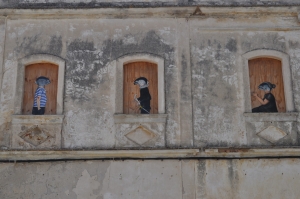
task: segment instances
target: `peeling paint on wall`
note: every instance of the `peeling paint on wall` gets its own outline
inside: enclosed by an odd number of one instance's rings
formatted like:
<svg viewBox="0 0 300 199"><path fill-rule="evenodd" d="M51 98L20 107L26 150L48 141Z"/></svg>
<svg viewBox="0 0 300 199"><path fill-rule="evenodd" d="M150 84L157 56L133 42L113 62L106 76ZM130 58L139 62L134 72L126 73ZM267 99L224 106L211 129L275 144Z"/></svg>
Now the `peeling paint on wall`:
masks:
<svg viewBox="0 0 300 199"><path fill-rule="evenodd" d="M79 178L75 188L71 191L73 191L76 193L77 197L77 199L87 199L85 198L93 199L97 199L99 195L98 193L97 196L94 192L99 189L100 184L97 180L97 176L90 176L90 174L86 171L88 170L84 170L82 173L81 177Z"/></svg>
<svg viewBox="0 0 300 199"><path fill-rule="evenodd" d="M208 143L212 145L222 146L223 144L236 142L234 141L232 132L235 132L236 127L234 126L235 120L234 112L236 111L237 96L238 81L236 61L237 42L233 37L224 38L225 42L210 34L211 35L203 35L202 42L197 45L193 44L191 53L194 61L192 69L194 109L194 123L195 139L201 143Z"/></svg>

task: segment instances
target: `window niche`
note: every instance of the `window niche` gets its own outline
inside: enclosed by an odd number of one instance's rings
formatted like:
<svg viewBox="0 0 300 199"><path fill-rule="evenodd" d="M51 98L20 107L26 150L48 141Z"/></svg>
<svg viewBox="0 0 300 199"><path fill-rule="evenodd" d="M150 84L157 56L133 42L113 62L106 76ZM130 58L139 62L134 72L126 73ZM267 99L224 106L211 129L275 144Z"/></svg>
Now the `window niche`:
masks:
<svg viewBox="0 0 300 199"><path fill-rule="evenodd" d="M263 50L256 50L246 53L242 56L243 60L244 93L245 105L245 111L244 115L246 123L247 139L250 145L255 146L267 146L272 145L285 146L298 145L296 121L298 113L294 109L291 74L288 55L284 53L272 50ZM255 99L251 97L251 92L256 91L261 97L265 94L263 92L259 93L258 85L265 81L269 81L274 84L276 84L276 88L272 92L275 97L279 113L252 113L252 108L256 107L260 105Z"/></svg>
<svg viewBox="0 0 300 199"><path fill-rule="evenodd" d="M124 85L124 67L128 66L128 64L141 62L142 63L141 68L145 64L149 63L150 66L152 64L157 65L157 113L160 114L164 114L165 112L165 108L164 75L164 60L161 58L156 56L145 54L139 54L137 55L128 55L117 59L116 62L116 91L115 112L118 114L123 114L124 112L124 87L119 85ZM133 85L133 80L132 83Z"/></svg>
<svg viewBox="0 0 300 199"><path fill-rule="evenodd" d="M135 54L133 55L129 55L118 58L116 61L111 63L116 66L116 76L115 83L116 87L115 92L115 113L114 117L117 141L116 144L119 147L128 147L132 148L137 147L165 147L165 131L167 115L165 113L164 71L164 60L159 57L147 54ZM133 98L135 93L139 98L139 90L138 86L133 86L134 79L141 76L146 77L149 81L149 88L152 99L151 102L151 110L150 114L141 114L137 112L135 103Z"/></svg>
<svg viewBox="0 0 300 199"><path fill-rule="evenodd" d="M45 115L55 115L57 110L56 111L57 99L57 92L58 70L58 65L50 63L35 63L37 64L32 64L25 66L25 75L24 90L22 108L22 115L31 115L32 113L32 107L34 100L35 90L37 89L37 85L35 82L36 79L41 76L48 77L51 82L51 83L45 86L46 91L47 95L47 99L48 99L46 104Z"/></svg>
<svg viewBox="0 0 300 199"><path fill-rule="evenodd" d="M252 87L257 85L250 85L251 80L249 79L250 75L253 76L253 72L249 70L249 67L253 67L256 63L255 62L267 60L268 61L279 62L281 62L281 69L282 77L275 77L277 82L283 81L282 82L281 86L283 91L280 91L282 96L284 95L284 99L281 100L285 102L285 108L283 107L281 108L281 112L294 112L294 107L292 91L292 85L290 68L288 55L284 54L284 53L272 50L254 50L256 51L251 51L243 55L244 67L244 84L245 108L245 112L251 112L252 108L251 101L251 91ZM270 70L272 66L268 66L264 65L266 66L262 66L262 71L269 67ZM272 75L270 71L266 71L266 75L270 76ZM257 81L264 81L260 76Z"/></svg>
<svg viewBox="0 0 300 199"><path fill-rule="evenodd" d="M148 88L151 96L150 106L151 106L150 114L157 114L158 112L158 95L157 72L157 64L149 62L145 62L137 61L136 62L132 62L125 64L124 65L124 70L123 68L124 74L123 93L123 113L126 114L139 114L140 112L139 108L137 105L136 101L134 100L135 94L137 98L140 94L139 88L137 85L133 85L133 83L136 79L140 77L144 77L148 80L149 84Z"/></svg>
<svg viewBox="0 0 300 199"><path fill-rule="evenodd" d="M17 72L17 77L15 97L14 106L14 113L19 115L22 114L28 114L28 107L26 111L25 107L30 106L30 102L31 103L29 94L24 92L28 92L30 88L30 92L34 92L37 86L34 82L37 76L50 76L51 83L54 88L50 90L53 93L49 93L50 97L54 98L54 104L50 107L55 107L53 111L49 109L48 114L54 114L59 115L63 113L63 98L64 80L65 60L56 56L43 54L36 54L20 59L18 63ZM49 86L47 84L46 88ZM47 93L48 98L48 92Z"/></svg>
<svg viewBox="0 0 300 199"><path fill-rule="evenodd" d="M282 71L282 67L281 60L276 59L272 58L268 58L262 57L264 58L258 58L250 59L248 62L249 69L250 91L258 93L259 96L263 98L264 94L265 94L264 91L258 89L258 86L263 82L271 82L271 83L276 85L276 89L272 89L272 94L273 94L275 98L278 111L279 112L286 112L285 98ZM251 107L252 109L261 105L259 101L253 96L251 96Z"/></svg>
<svg viewBox="0 0 300 199"><path fill-rule="evenodd" d="M12 148L14 149L57 148L61 148L61 133L63 118L63 98L64 80L65 60L56 56L44 54L35 54L23 58L18 61L14 103L14 114L12 117ZM52 84L46 85L47 95L48 100L46 106L46 110L45 115L31 115L31 112L33 104L33 96L37 87L34 80L39 76L48 76Z"/></svg>

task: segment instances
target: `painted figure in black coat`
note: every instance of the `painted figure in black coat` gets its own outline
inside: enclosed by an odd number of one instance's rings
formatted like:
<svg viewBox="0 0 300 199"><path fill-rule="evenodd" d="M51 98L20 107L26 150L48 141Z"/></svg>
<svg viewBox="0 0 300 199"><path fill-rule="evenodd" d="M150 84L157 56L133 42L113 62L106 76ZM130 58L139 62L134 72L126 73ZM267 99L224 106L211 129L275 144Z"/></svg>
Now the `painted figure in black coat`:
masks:
<svg viewBox="0 0 300 199"><path fill-rule="evenodd" d="M263 90L265 93L264 98L260 98L256 92L252 93L252 94L262 105L258 107L252 109L252 112L278 112L276 104L276 101L274 96L271 92L272 89L276 87L276 85L269 82L262 82L264 83L260 84L258 88L261 90Z"/></svg>
<svg viewBox="0 0 300 199"><path fill-rule="evenodd" d="M144 77L139 77L134 81L134 85L138 85L140 88L140 97L136 99L139 101L140 106L141 114L149 114L150 112L151 107L150 106L151 94L150 96L149 90L148 88L149 84L148 80Z"/></svg>

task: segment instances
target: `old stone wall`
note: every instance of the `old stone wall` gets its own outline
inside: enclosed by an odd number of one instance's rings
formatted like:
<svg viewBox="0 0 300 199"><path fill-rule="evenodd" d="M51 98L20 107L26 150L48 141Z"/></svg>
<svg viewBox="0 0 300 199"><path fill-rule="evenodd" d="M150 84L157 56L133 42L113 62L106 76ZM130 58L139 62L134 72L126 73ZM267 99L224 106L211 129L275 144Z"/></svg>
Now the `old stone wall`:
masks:
<svg viewBox="0 0 300 199"><path fill-rule="evenodd" d="M246 121L244 113L248 112L249 95L248 78L246 72L247 64L244 55L254 51L275 52L286 56L288 61L283 67L289 69L290 76L286 81L290 86L291 112L297 112L299 108L299 58L299 22L294 8L289 8L290 13L284 12L286 8L279 9L278 15L274 15L268 10L269 14L261 15L259 10L246 15L240 14L236 16L231 14L222 16L216 15L197 15L186 18L161 17L110 19L90 17L75 18L64 15L56 19L48 15L39 19L33 18L37 13L33 15L18 13L25 16L14 15L1 19L0 39L3 59L1 88L0 144L5 148L23 148L27 144L21 141L16 142L11 140L20 132L19 119L13 119L13 115L19 114L23 89L22 78L23 60L36 55L57 57L65 61L65 72L61 80L64 86L63 93L63 121L53 133L56 144L44 144L41 148L92 148L189 147L233 147L270 146L275 144L255 135L270 126L278 128L277 133L283 131L287 134L283 142L276 140L278 146L298 146L298 130L297 113L291 120L285 113L279 113L277 123L271 124L268 120L253 122ZM129 141L124 135L129 132L126 123L123 132L115 123L114 116L117 112L117 101L119 89L122 85L117 84L119 78L118 61L125 56L140 56L138 55L152 56L163 60L163 72L165 113L167 117L165 125L157 126L148 126L156 137L146 146ZM37 124L26 121L23 130ZM77 14L81 16L86 10L80 10ZM25 148L35 149L31 145Z"/></svg>
<svg viewBox="0 0 300 199"><path fill-rule="evenodd" d="M231 199L248 198L299 198L299 143L300 75L299 70L300 53L299 2L295 0L281 1L261 0L227 1L215 0L181 1L85 1L1 0L0 9L0 198L92 198L96 199L133 198ZM287 113L251 113L248 60L259 57L281 59L287 108ZM147 61L157 63L159 72L159 114L143 115L123 114L123 65L131 61ZM22 115L22 102L24 90L24 69L27 64L49 62L59 66L57 114L40 116Z"/></svg>
<svg viewBox="0 0 300 199"><path fill-rule="evenodd" d="M186 199L213 199L217 198L228 199L240 199L238 198L251 199L279 199L286 198L295 199L299 198L299 186L300 180L299 159L252 159L244 160L233 159L229 160L144 160L129 160L121 161L105 160L56 162L16 163L0 163L0 197L4 199L13 198L37 198L84 199L82 198L96 199L100 198L107 199L116 199L120 198L125 199L145 198L150 199L162 198L169 199L177 199L181 198Z"/></svg>

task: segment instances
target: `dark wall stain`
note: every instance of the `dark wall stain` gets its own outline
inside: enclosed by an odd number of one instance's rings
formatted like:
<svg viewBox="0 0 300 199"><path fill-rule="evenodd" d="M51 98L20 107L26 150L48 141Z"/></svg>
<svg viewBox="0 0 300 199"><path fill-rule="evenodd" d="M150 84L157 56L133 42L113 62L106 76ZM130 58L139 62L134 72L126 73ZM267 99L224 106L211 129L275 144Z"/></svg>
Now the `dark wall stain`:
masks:
<svg viewBox="0 0 300 199"><path fill-rule="evenodd" d="M286 52L286 48L285 37L281 36L277 33L257 33L256 32L255 37L248 37L246 34L243 38L242 44L241 46L244 53L254 50L259 49L270 49L279 51L284 52Z"/></svg>
<svg viewBox="0 0 300 199"><path fill-rule="evenodd" d="M237 48L236 39L229 39L225 46L222 47L221 42L214 40L213 42L209 41L208 42L212 48L215 53L214 57L210 56L214 53L208 53L209 55L204 58L200 61L198 61L192 66L193 70L193 74L199 75L205 77L196 81L194 79L192 83L196 85L200 84L205 89L200 92L207 92L207 98L214 97L211 99L221 100L219 106L220 105L226 102L230 102L235 99L236 91L229 85L225 86L222 78L228 76L235 74L235 69L233 65L232 66L232 61L230 57L231 52L236 52ZM225 53L224 48L229 49L230 52ZM216 77L210 78L208 77L212 75ZM211 102L212 100L208 100Z"/></svg>
<svg viewBox="0 0 300 199"><path fill-rule="evenodd" d="M226 48L231 52L236 52L237 50L237 43L235 39L231 38L226 45Z"/></svg>
<svg viewBox="0 0 300 199"><path fill-rule="evenodd" d="M3 148L4 146L4 148L9 146L10 144L10 137L11 123L9 122L7 122L0 125L0 150L2 146Z"/></svg>
<svg viewBox="0 0 300 199"><path fill-rule="evenodd" d="M93 42L86 41L82 41L78 39L73 40L67 47L67 68L66 79L70 79L73 85L74 92L69 92L71 98L75 99L80 96L82 99L88 99L86 93L95 87L98 81L96 77L98 70L104 66L100 64L100 61Z"/></svg>
<svg viewBox="0 0 300 199"><path fill-rule="evenodd" d="M79 40L81 39L76 39L68 45L67 48L68 51L74 51L87 50L92 51L97 50L94 48L94 44L93 42L83 41Z"/></svg>
<svg viewBox="0 0 300 199"><path fill-rule="evenodd" d="M188 87L189 83L187 80L187 77L191 74L188 74L187 65L187 60L184 54L182 54L182 59L181 63L182 67L181 74L182 88L180 89L181 95L182 100L185 100L186 101L190 99L190 93L191 89Z"/></svg>
<svg viewBox="0 0 300 199"><path fill-rule="evenodd" d="M194 129L201 142L198 143L210 143L206 146L213 147L211 146L221 147L230 145L229 141L215 140L210 140L210 136L219 132L229 132L233 130L232 122L234 118L233 118L236 112L237 91L235 85L237 80L236 67L234 64L237 48L235 39L228 38L226 42L223 42L216 39L210 39L210 41L204 40L201 43L197 44L197 49L201 52L199 57L195 54L193 54L192 67L193 97L194 119ZM195 145L197 146L198 142L196 140Z"/></svg>
<svg viewBox="0 0 300 199"><path fill-rule="evenodd" d="M62 51L62 38L61 36L57 37L59 36L52 36L47 48L48 48L48 51L53 52L57 55L60 55Z"/></svg>
<svg viewBox="0 0 300 199"><path fill-rule="evenodd" d="M24 37L21 43L19 44L18 40L17 43L17 48L15 50L16 52L21 53L26 53L24 54L28 55L32 54L37 53L35 52L39 50L35 48L35 45L38 43L39 37L38 33L37 35L36 35L29 37Z"/></svg>
<svg viewBox="0 0 300 199"><path fill-rule="evenodd" d="M207 198L207 195L206 190L207 185L206 181L209 168L207 171L206 167L206 163L210 163L206 161L208 160L199 160L198 163L197 168L197 172L196 172L198 175L196 177L199 184L198 186L199 190L199 195L203 196L201 197L203 198ZM211 159L210 161L212 161Z"/></svg>
<svg viewBox="0 0 300 199"><path fill-rule="evenodd" d="M17 40L17 46L15 49L16 53L22 54L26 56L28 55L45 53L46 54L50 54L58 56L60 56L62 51L62 37L60 36L52 36L49 42L47 43L46 44L44 38L42 38L42 34L36 34L36 35L28 37L23 37L21 42Z"/></svg>
<svg viewBox="0 0 300 199"><path fill-rule="evenodd" d="M149 31L141 41L136 44L124 44L122 39L116 40L109 39L104 41L101 49L96 49L94 42L83 41L76 39L67 45L67 78L72 84L73 91L71 90L67 94L74 100L85 101L90 100L89 93L107 80L104 76L101 80L97 75L100 70L106 67L108 63L120 57L127 55L139 53L146 53L156 55L164 58L166 67L167 66L175 62L170 54L174 53L174 48L162 42L160 37L156 33L155 31ZM165 87L169 87L167 83Z"/></svg>
<svg viewBox="0 0 300 199"><path fill-rule="evenodd" d="M292 49L296 49L300 48L300 43L297 41L289 41L289 47Z"/></svg>
<svg viewBox="0 0 300 199"><path fill-rule="evenodd" d="M111 45L111 50L112 60L116 59L117 58L128 54L141 53L147 53L157 55L163 57L165 57L165 53L169 53L174 51L174 48L162 42L160 37L157 35L155 31L149 31L139 44L132 44L124 45L122 40L114 41L110 40L106 43L103 45L107 44L107 46Z"/></svg>

